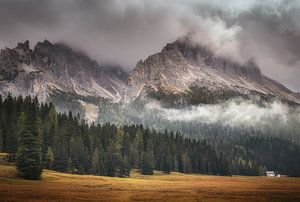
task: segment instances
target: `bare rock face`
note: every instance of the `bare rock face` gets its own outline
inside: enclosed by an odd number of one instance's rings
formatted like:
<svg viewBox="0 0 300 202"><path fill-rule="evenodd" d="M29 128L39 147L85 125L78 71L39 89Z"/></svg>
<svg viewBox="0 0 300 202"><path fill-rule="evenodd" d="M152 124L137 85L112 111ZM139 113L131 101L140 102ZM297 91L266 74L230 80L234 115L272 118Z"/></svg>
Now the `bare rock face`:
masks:
<svg viewBox="0 0 300 202"><path fill-rule="evenodd" d="M57 92L62 92L80 96L101 97L116 103L121 97L121 93L125 85L126 74L119 67L113 67L101 66L96 62L84 54L73 50L64 44L53 44L46 40L42 42L37 43L33 50L30 49L28 40L24 43L18 43L17 47L12 49L6 48L0 52L0 92L3 94L11 93L14 95L37 95L39 99L44 102L48 101L50 95Z"/></svg>
<svg viewBox="0 0 300 202"><path fill-rule="evenodd" d="M33 49L30 49L29 42L20 43L13 49L6 48L0 51L0 94L26 95L37 95L41 102L64 102L73 105L74 99L81 107L96 103L87 103L88 99L104 99L110 102L148 101L150 99L156 99L168 103L172 106L186 104L213 103L239 96L246 98L252 97L269 98L277 98L292 103L300 103L300 95L292 92L277 82L263 75L252 59L245 65L241 65L224 58L217 57L208 49L192 44L188 38L183 38L165 46L161 52L150 56L144 61L139 61L128 78L121 68L112 66L100 65L83 53L75 51L63 44L46 41L38 42Z"/></svg>
<svg viewBox="0 0 300 202"><path fill-rule="evenodd" d="M276 97L282 100L294 103L300 103L300 97L277 82L261 74L259 67L255 64L254 60L250 60L247 65L242 65L232 62L227 59L214 56L212 52L205 48L191 44L189 38L183 38L165 46L161 52L150 56L144 61L139 61L130 75L124 93L124 100L128 102L134 100L145 100L150 97L160 100L166 99L174 103L180 103L185 102L193 104L200 103L211 103L228 99L237 96L247 97L251 96L270 97Z"/></svg>

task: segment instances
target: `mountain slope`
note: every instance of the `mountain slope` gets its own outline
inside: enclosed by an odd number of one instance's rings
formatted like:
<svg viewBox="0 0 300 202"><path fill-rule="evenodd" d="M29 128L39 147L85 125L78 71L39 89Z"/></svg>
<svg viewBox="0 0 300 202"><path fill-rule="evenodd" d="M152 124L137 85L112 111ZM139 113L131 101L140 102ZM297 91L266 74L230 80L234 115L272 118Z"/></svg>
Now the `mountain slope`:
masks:
<svg viewBox="0 0 300 202"><path fill-rule="evenodd" d="M19 43L18 46L12 49L6 48L0 52L0 89L1 93L6 94L10 92L15 95L37 95L40 101L49 101L49 97L54 93L61 92L81 96L88 96L107 99L113 102L117 102L121 97L121 93L125 85L126 74L120 68L116 67L107 67L99 65L84 54L75 51L63 44L53 44L46 40L43 42L38 42L32 51L29 47L29 42Z"/></svg>
<svg viewBox="0 0 300 202"><path fill-rule="evenodd" d="M199 46L191 44L189 38L183 38L165 46L161 52L150 56L144 61L139 61L130 75L128 81L124 94L124 98L127 102L138 99L144 100L150 97L166 101L171 101L173 104L186 102L194 104L199 103L211 103L231 98L235 96L249 97L258 96L268 98L275 97L293 103L300 103L300 98L298 94L294 93L279 83L263 75L252 60L248 62L248 64L243 66L232 62L226 59L214 56L214 54L207 49Z"/></svg>
<svg viewBox="0 0 300 202"><path fill-rule="evenodd" d="M291 103L300 103L299 95L289 90L279 83L263 75L253 61L249 61L247 65L240 65L223 58L217 57L208 49L191 44L188 38L183 38L165 46L161 52L150 56L144 61L138 62L128 79L126 74L119 67L99 65L83 53L77 52L63 44L57 43L53 44L47 41L37 43L32 50L29 46L29 42L19 43L17 47L11 49L7 48L0 51L0 93L6 95L10 92L13 96L22 95L37 95L41 102L53 102L59 111L71 110L75 113L84 112L85 118L91 122L98 119L94 112L99 112L99 101L104 100L112 103L137 101L146 101L150 99L155 99L168 106L186 105L202 103L217 103L237 96L249 99L257 98L270 99L276 98Z"/></svg>

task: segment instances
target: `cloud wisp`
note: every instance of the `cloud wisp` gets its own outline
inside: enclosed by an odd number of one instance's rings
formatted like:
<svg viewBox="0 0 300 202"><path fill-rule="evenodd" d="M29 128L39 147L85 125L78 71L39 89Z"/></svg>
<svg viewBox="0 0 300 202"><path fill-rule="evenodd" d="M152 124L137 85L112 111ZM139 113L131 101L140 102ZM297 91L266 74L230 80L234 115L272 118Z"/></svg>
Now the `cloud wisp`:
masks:
<svg viewBox="0 0 300 202"><path fill-rule="evenodd" d="M263 105L259 105L250 101L232 100L222 104L209 105L203 104L197 106L193 106L188 108L176 109L172 109L162 108L159 104L155 103L151 103L146 106L146 111L154 111L157 116L165 120L172 121L201 123L214 124L220 124L227 125L232 127L247 126L252 126L267 125L272 123L283 124L287 124L292 118L300 121L300 113L279 102L275 101L271 103L266 103Z"/></svg>

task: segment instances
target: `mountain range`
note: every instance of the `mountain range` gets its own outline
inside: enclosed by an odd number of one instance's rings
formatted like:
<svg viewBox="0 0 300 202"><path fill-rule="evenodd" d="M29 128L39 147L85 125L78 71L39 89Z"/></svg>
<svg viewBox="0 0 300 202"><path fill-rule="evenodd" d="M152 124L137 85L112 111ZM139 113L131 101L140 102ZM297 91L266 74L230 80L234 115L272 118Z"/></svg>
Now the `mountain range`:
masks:
<svg viewBox="0 0 300 202"><path fill-rule="evenodd" d="M166 45L161 52L152 55L143 61L139 61L129 75L118 66L100 64L83 53L72 49L63 43L52 43L46 40L38 43L31 50L28 41L19 44L14 48L5 48L0 51L0 92L4 95L10 93L14 95L37 95L40 101L61 103L61 108L72 108L68 103L76 103L82 106L89 106L89 102L103 100L113 103L139 101L146 102L152 99L159 100L167 106L186 105L204 103L216 103L236 97L243 97L247 99L259 98L270 99L275 99L294 104L300 104L300 96L276 81L263 75L253 59L246 64L242 65L225 58L215 56L208 48L193 44L188 37L182 37L174 42Z"/></svg>

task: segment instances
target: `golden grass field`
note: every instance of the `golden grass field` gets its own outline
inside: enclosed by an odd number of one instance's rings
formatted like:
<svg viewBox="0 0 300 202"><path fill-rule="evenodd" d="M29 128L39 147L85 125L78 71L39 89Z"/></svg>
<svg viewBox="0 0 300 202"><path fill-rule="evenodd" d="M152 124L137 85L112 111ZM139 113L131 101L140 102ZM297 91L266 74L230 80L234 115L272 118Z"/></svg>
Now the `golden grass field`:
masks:
<svg viewBox="0 0 300 202"><path fill-rule="evenodd" d="M98 176L65 174L48 170L44 170L41 181L30 181L19 178L16 173L15 167L0 160L0 201L240 201L244 202L249 201L300 201L300 178L288 178L246 177L238 176L232 177L210 176L205 175L172 173L168 175L161 172L156 171L153 176L146 176L142 175L137 171L132 171L130 178L102 177Z"/></svg>

